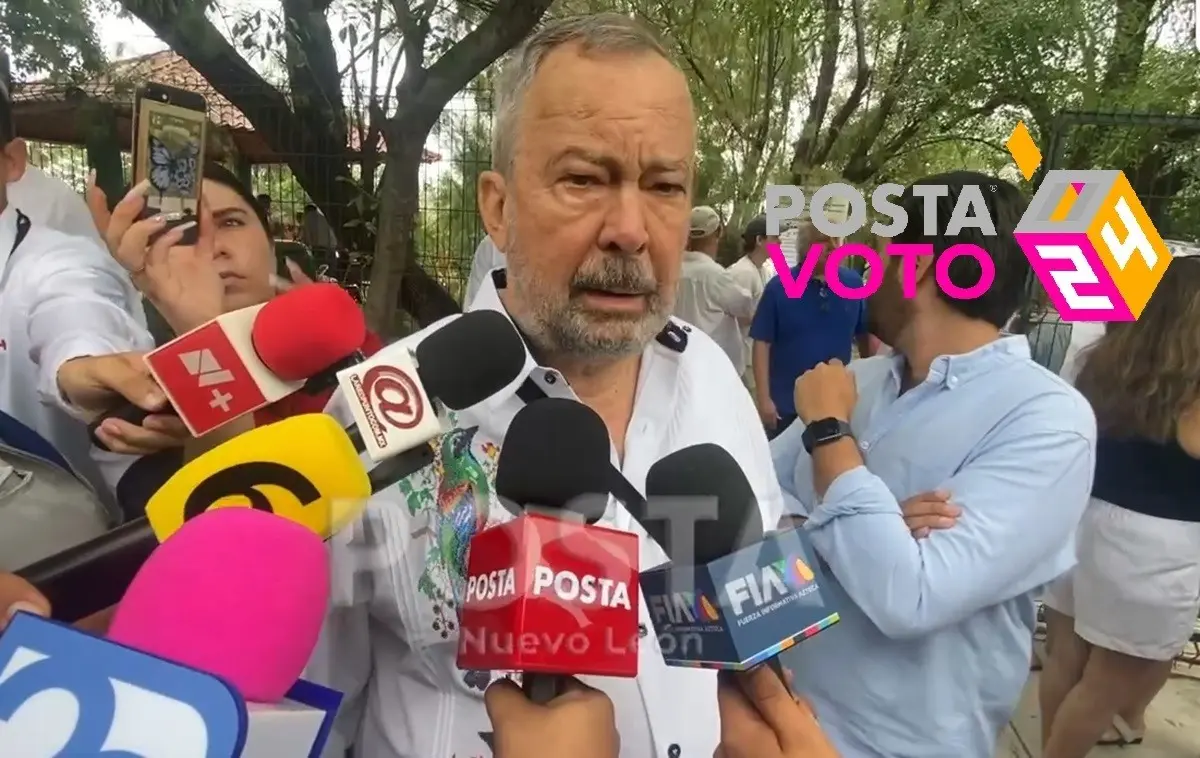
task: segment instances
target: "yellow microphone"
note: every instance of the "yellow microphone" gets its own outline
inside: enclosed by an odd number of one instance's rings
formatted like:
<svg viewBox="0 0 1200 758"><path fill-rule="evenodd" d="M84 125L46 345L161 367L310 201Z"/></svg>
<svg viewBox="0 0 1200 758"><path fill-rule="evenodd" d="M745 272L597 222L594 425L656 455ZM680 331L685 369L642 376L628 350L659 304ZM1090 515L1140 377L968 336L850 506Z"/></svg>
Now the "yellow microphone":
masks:
<svg viewBox="0 0 1200 758"><path fill-rule="evenodd" d="M332 416L318 413L294 416L266 426L254 428L202 454L177 471L148 501L145 516L160 543L177 531L186 521L213 508L244 507L270 512L304 526L327 539L359 516L374 488L349 435Z"/></svg>

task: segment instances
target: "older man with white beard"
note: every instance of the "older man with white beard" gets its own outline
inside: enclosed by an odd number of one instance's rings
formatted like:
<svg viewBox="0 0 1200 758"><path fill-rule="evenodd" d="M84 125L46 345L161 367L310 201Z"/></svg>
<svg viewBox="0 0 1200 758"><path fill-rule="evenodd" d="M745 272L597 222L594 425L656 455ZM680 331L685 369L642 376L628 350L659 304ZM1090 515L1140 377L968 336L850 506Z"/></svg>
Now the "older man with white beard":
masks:
<svg viewBox="0 0 1200 758"><path fill-rule="evenodd" d="M492 168L479 181L479 205L489 236L505 255L507 267L487 278L469 308L504 313L521 330L529 346L523 375L499 394L459 414L439 445L436 464L372 498L361 526L377 546L370 566L359 566L362 547L336 545L333 560L337 577L370 570L372 597L338 597L309 676L347 693L329 756L355 741L359 758L443 758L490 755L490 729L482 694L496 673L457 671L457 599L462 597L464 566L444 545L469 538L455 527L467 523L471 534L510 518L493 490L497 453L510 421L526 402L545 396L582 401L604 421L610 435L612 462L635 488L643 490L649 466L667 454L698 443L714 443L729 451L748 475L768 526L780 519L782 499L757 413L732 365L711 339L670 319L686 241L695 169L695 121L686 78L651 34L625 15L607 14L551 21L515 50L497 86ZM655 636L642 633L637 679L591 679L614 702L623 758L711 756L720 741L715 673L665 667ZM642 569L663 563L667 556L614 500L601 524L640 535ZM639 609L643 631L652 627L644 605ZM336 403L329 411L348 421L345 406Z"/></svg>

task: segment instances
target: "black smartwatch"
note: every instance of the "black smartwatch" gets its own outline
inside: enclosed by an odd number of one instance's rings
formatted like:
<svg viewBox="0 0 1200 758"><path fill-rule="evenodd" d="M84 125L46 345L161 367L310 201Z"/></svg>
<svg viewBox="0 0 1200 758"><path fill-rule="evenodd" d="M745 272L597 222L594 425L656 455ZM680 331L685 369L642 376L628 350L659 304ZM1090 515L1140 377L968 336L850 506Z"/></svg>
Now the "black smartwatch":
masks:
<svg viewBox="0 0 1200 758"><path fill-rule="evenodd" d="M830 417L814 421L807 425L802 435L802 441L806 451L811 455L815 448L835 442L845 437L852 437L851 426L846 422L836 418Z"/></svg>

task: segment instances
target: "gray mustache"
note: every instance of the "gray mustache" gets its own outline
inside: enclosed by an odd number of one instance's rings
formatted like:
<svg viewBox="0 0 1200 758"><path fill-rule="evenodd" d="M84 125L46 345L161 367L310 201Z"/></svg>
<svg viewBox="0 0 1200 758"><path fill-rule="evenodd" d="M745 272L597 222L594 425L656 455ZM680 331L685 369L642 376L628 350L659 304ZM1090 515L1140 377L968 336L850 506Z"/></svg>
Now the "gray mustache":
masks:
<svg viewBox="0 0 1200 758"><path fill-rule="evenodd" d="M648 295L657 293L657 281L652 275L648 275L635 259L605 258L599 270L579 272L571 282L571 288L574 293L589 290L600 290L637 295Z"/></svg>

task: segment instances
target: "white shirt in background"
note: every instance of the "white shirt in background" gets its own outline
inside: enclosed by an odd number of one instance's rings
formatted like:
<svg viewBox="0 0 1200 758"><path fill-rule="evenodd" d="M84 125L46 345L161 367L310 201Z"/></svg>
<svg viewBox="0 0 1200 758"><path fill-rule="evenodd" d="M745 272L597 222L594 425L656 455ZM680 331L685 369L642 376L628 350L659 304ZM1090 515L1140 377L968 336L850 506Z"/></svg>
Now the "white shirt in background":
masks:
<svg viewBox="0 0 1200 758"><path fill-rule="evenodd" d="M487 275L493 270L505 266L505 258L503 253L498 249L489 236L485 236L476 249L462 305L465 310L471 303L478 292Z"/></svg>
<svg viewBox="0 0 1200 758"><path fill-rule="evenodd" d="M109 502L112 487L130 458L92 448L84 422L70 416L57 384L58 367L72 358L154 348L154 342L146 328L141 298L123 268L96 242L31 223L25 236L17 245L19 210L10 203L0 215L0 409L44 437Z"/></svg>
<svg viewBox="0 0 1200 758"><path fill-rule="evenodd" d="M548 396L578 400L560 373L539 365L527 353L522 376L500 393L452 418L450 431L434 446L438 460L410 478L371 497L363 520L332 539L332 611L305 677L346 693L324 756L342 758L347 742L356 739L359 758L448 758L492 755L480 733L491 733L482 693L498 672L462 672L455 666L458 638L455 598L461 596L465 568L459 550L475 532L513 518L496 497L494 485L498 456L508 425L525 403L515 394L527 379ZM674 321L645 349L621 472L642 494L650 465L672 452L700 443L715 443L733 455L752 486L766 524L778 524L783 505L766 438L748 393L711 339ZM711 757L720 740L715 671L666 667L655 635L647 632L639 641L639 675L634 679L584 678L612 698L621 739L621 758ZM618 501L610 500L602 525L639 534L641 570L662 565L668 558ZM469 309L504 312L493 276L486 279ZM347 424L351 416L340 394L325 410ZM405 340L414 345L443 324L445 320ZM643 601L638 611L646 630L654 627Z"/></svg>
<svg viewBox="0 0 1200 758"><path fill-rule="evenodd" d="M7 186L9 204L18 208L36 225L52 229L67 235L86 237L103 246L103 242L82 196L62 181L50 176L35 166L28 165L21 178Z"/></svg>
<svg viewBox="0 0 1200 758"><path fill-rule="evenodd" d="M742 334L738 321L752 319L758 301L750 291L739 286L731 273L704 252L686 251L683 256L682 269L678 283L674 313L676 317L700 329L717 343L738 369L739 376L745 363L743 356L744 348Z"/></svg>
<svg viewBox="0 0 1200 758"><path fill-rule="evenodd" d="M766 281L762 269L769 265L766 261L761 267L757 265L747 256L743 256L727 269L739 287L751 293L756 310L763 293ZM749 331L753 316L748 319L737 319L741 334L743 351L741 357L741 361L735 361L735 367L743 374L750 363L751 353L751 341L749 337Z"/></svg>

